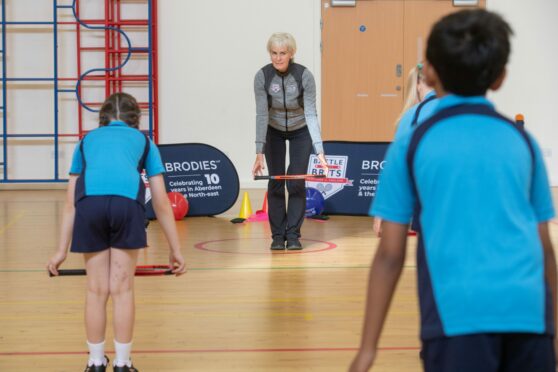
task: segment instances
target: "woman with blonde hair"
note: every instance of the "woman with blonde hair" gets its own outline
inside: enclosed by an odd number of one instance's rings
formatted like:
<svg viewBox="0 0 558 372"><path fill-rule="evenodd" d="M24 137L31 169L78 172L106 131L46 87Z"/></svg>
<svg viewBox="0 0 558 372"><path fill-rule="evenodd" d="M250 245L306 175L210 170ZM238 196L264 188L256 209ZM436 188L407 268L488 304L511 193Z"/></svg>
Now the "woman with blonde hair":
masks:
<svg viewBox="0 0 558 372"><path fill-rule="evenodd" d="M296 47L295 39L289 33L274 33L268 40L267 49L272 62L259 70L255 76L254 87L256 103L256 158L252 171L253 175L261 175L266 163L270 175L299 174L306 173L310 156L313 150L317 155L326 176L328 172L316 110L316 87L313 75L307 68L294 62ZM306 201L305 180L270 180L268 184L268 203L269 219L273 240L270 249L275 250L301 250L302 246L299 240L301 227L304 220ZM286 141L289 141L289 165L286 169ZM288 191L288 205L285 199L285 184Z"/></svg>

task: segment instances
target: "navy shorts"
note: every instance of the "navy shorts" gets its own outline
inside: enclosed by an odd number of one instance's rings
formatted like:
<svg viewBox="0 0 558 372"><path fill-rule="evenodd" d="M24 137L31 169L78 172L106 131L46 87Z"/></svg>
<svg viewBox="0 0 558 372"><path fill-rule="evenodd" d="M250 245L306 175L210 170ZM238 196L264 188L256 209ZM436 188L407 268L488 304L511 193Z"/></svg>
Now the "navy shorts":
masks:
<svg viewBox="0 0 558 372"><path fill-rule="evenodd" d="M145 224L145 212L143 207L139 202L125 197L115 196L88 196L76 202L73 234L71 248L71 252L84 253L98 252L110 248L137 249L147 247Z"/></svg>
<svg viewBox="0 0 558 372"><path fill-rule="evenodd" d="M424 341L421 353L425 372L536 372L555 372L555 354L553 344L554 340L552 336L546 335L523 333L511 333L507 334L500 333L496 334L478 334L443 338Z"/></svg>

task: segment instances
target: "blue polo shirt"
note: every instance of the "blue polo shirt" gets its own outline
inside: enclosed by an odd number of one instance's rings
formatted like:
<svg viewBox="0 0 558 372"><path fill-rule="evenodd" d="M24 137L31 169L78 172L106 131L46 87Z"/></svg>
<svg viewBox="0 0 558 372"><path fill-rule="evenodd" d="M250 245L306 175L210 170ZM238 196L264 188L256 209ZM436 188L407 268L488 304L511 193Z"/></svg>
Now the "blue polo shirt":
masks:
<svg viewBox="0 0 558 372"><path fill-rule="evenodd" d="M137 129L130 127L122 121L112 121L106 126L100 127L88 133L76 147L73 156L70 174L80 174L84 178L85 196L115 195L126 197L136 200L140 189L142 180L138 170L146 145L146 136ZM163 173L164 169L159 152L155 144L149 139L149 149L145 162L145 169L148 177ZM83 158L79 147L83 141ZM83 159L85 157L85 175L83 175L84 164Z"/></svg>
<svg viewBox="0 0 558 372"><path fill-rule="evenodd" d="M421 313L421 335L423 339L479 333L504 332L519 332L540 333L551 331L552 313L549 309L550 301L544 279L544 263L543 250L538 233L538 224L555 217L547 174L539 146L530 136L534 151L534 160L526 141L514 127L503 120L494 117L466 114L442 120L427 131L417 146L413 165L416 186L422 209L419 217L422 228L417 251L417 264ZM372 206L372 214L388 221L405 224L410 222L416 202L407 164L407 154L413 131L394 141L385 157L389 165L382 171L378 191ZM464 97L449 95L437 100L432 115L447 107L469 103L493 106L485 97Z"/></svg>
<svg viewBox="0 0 558 372"><path fill-rule="evenodd" d="M418 103L406 111L401 118L397 126L396 132L393 140L397 140L414 129L412 122L418 108L421 103ZM420 112L418 116L417 124L421 123L426 118L431 116L436 106L436 100L430 100L436 96L436 91L431 91L424 97L424 101L429 100L422 107Z"/></svg>

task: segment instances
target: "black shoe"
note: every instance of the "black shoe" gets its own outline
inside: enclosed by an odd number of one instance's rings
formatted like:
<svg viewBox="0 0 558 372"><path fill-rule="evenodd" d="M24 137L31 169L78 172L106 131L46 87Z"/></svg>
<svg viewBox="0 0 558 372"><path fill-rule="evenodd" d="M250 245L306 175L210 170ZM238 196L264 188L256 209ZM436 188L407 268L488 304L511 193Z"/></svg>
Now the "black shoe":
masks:
<svg viewBox="0 0 558 372"><path fill-rule="evenodd" d="M113 366L113 371L116 372L140 372L132 365L129 367L125 365L125 366L120 367L116 366Z"/></svg>
<svg viewBox="0 0 558 372"><path fill-rule="evenodd" d="M295 239L288 239L287 242L286 249L289 250L302 250L302 246L298 238L293 238Z"/></svg>
<svg viewBox="0 0 558 372"><path fill-rule="evenodd" d="M284 250L285 248L285 242L284 238L273 238L273 240L270 247L271 250Z"/></svg>
<svg viewBox="0 0 558 372"><path fill-rule="evenodd" d="M90 366L86 366L84 372L106 372L106 369L109 364L109 358L105 356L105 365L97 366L94 365Z"/></svg>

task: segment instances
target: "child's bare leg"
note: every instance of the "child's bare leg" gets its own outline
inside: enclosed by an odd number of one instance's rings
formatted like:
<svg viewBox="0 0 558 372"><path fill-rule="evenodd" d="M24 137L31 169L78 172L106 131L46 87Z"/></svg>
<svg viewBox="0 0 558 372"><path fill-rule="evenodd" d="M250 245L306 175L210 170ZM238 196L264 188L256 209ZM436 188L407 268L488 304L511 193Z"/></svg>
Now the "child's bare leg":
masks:
<svg viewBox="0 0 558 372"><path fill-rule="evenodd" d="M109 293L109 274L110 252L108 249L100 252L88 253L84 254L87 274L87 289L85 309L85 320L87 340L91 343L99 343L105 341L106 317L106 305Z"/></svg>
<svg viewBox="0 0 558 372"><path fill-rule="evenodd" d="M128 343L132 340L135 315L134 290L134 275L138 253L138 249L123 249L111 248L110 269L110 293L113 303L113 323L115 340L121 343Z"/></svg>

